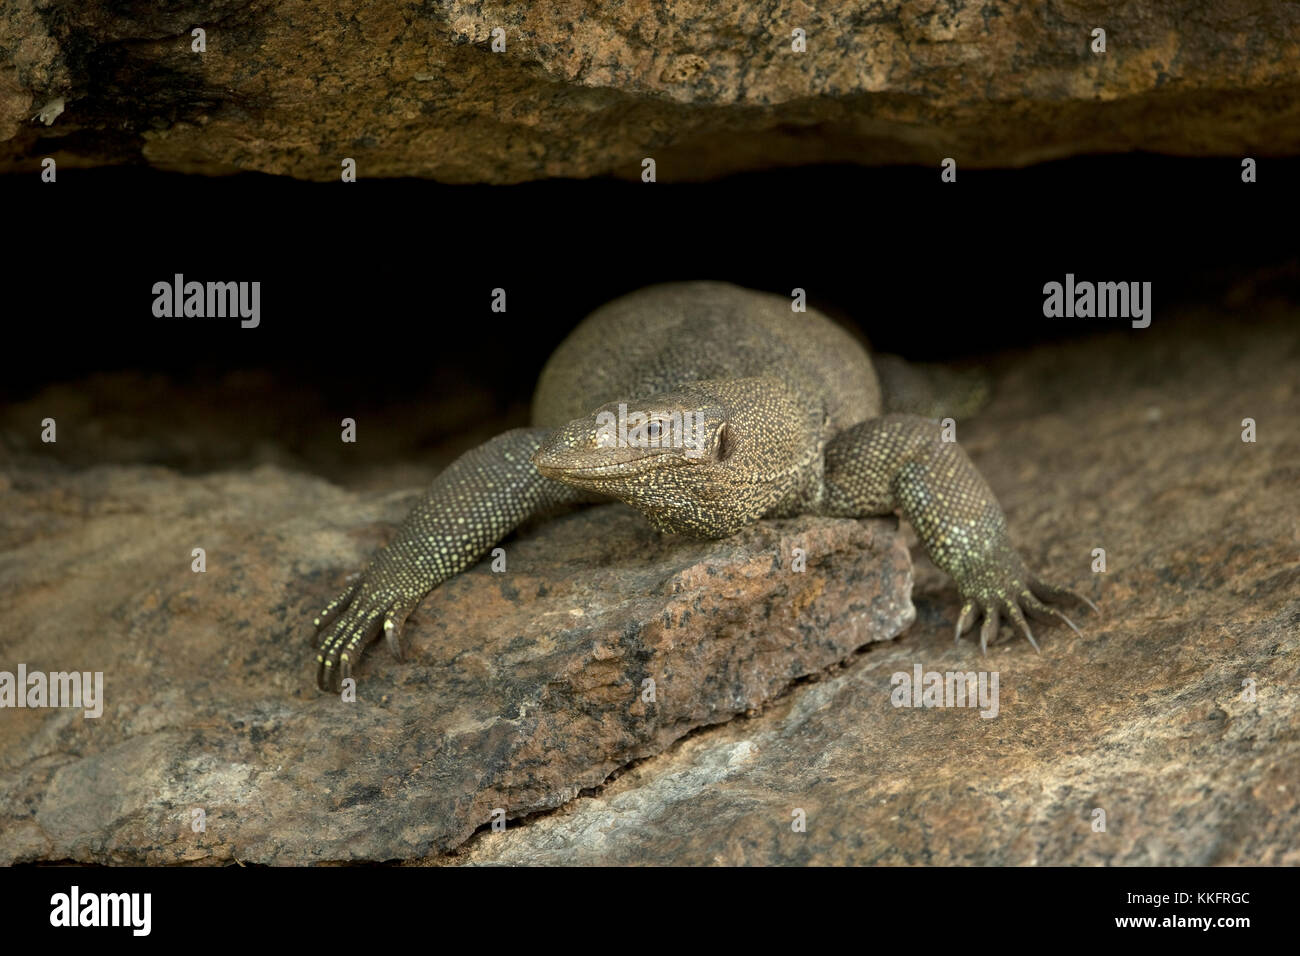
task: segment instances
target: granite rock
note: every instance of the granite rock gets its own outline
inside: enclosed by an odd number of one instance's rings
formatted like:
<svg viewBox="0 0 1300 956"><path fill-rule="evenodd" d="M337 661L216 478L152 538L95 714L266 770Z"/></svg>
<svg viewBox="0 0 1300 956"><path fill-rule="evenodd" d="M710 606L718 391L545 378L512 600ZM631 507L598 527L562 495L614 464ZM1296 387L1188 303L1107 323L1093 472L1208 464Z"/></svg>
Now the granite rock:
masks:
<svg viewBox="0 0 1300 956"><path fill-rule="evenodd" d="M511 818L563 804L628 762L654 754L691 731L760 707L800 678L825 669L868 642L893 637L912 622L911 563L903 538L891 522L808 519L764 523L721 543L660 537L621 504L588 509L535 525L505 543L505 571L482 564L435 591L411 620L405 664L378 647L364 660L354 703L316 691L308 619L383 540L414 501L414 492L358 493L276 465L187 477L161 466L105 465L79 470L10 466L0 473L0 670L103 672L105 704L98 719L73 708L0 710L0 863L39 860L128 863L223 862L290 863L408 858L451 849L500 811ZM204 548L206 571L193 571L194 548ZM794 548L806 551L806 571L794 570ZM192 830L195 810L203 813L204 832Z"/></svg>
<svg viewBox="0 0 1300 956"><path fill-rule="evenodd" d="M323 181L338 180L343 159L354 158L360 177L422 176L446 182L514 182L552 177L640 177L644 157L655 158L659 180L702 179L736 171L814 162L915 163L936 167L944 156L970 167L1023 165L1076 154L1143 150L1185 155L1278 156L1300 151L1300 8L1290 3L1122 2L991 3L968 0L816 4L787 0L760 6L699 0L555 3L363 0L191 0L163 5L57 0L14 0L0 15L0 171L35 172L46 155L69 167L143 161L162 169L209 174L251 170ZM1106 30L1106 53L1093 53L1093 30ZM195 27L206 30L206 52L193 51ZM796 31L804 31L806 49L796 53Z"/></svg>

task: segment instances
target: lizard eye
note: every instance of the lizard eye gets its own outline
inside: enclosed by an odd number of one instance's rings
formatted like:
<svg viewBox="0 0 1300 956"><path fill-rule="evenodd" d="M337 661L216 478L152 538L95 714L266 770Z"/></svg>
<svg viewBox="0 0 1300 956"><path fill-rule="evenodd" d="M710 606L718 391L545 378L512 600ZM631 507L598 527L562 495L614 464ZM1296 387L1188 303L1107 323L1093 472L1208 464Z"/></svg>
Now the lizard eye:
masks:
<svg viewBox="0 0 1300 956"><path fill-rule="evenodd" d="M651 421L647 426L647 436L650 441L658 441L661 436L661 423L658 421Z"/></svg>

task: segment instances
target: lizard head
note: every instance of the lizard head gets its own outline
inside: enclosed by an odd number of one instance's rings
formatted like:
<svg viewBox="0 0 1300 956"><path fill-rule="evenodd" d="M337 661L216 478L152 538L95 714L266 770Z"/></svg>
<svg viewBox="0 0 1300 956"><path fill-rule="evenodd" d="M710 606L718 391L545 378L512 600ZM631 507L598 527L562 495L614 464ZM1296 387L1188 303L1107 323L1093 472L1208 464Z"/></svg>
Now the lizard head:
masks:
<svg viewBox="0 0 1300 956"><path fill-rule="evenodd" d="M726 536L763 515L789 491L811 458L810 444L820 450L820 409L812 416L785 384L768 378L697 382L641 399L609 403L553 432L532 457L541 474L596 493L612 496L640 510L659 531L706 537Z"/></svg>

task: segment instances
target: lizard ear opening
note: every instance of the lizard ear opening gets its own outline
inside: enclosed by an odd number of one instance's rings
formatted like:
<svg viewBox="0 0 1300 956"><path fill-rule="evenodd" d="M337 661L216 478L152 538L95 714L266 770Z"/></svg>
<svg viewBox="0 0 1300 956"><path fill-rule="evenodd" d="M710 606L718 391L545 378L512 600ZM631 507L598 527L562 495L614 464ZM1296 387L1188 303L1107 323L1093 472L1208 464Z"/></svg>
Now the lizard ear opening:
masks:
<svg viewBox="0 0 1300 956"><path fill-rule="evenodd" d="M717 442L718 454L716 459L720 462L726 461L734 452L736 443L732 430L728 424L724 423L719 430Z"/></svg>

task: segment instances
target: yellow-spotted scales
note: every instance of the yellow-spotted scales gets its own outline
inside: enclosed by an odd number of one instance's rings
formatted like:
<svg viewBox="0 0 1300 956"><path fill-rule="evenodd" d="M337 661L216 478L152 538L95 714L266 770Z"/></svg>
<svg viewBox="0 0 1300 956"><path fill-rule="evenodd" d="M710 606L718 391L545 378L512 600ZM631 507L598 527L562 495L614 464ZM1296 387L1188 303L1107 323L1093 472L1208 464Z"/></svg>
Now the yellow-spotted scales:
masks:
<svg viewBox="0 0 1300 956"><path fill-rule="evenodd" d="M659 532L721 538L761 518L811 514L858 518L898 511L911 522L935 564L953 577L964 601L955 632L959 639L982 613L981 647L986 648L1004 615L1037 647L1025 616L1072 622L1044 600L1088 600L1031 575L1011 545L1004 516L990 488L956 442L943 441L939 422L913 414L883 414L881 386L868 354L855 338L816 311L793 312L789 299L713 281L652 286L610 302L587 317L554 352L541 374L533 403L532 427L511 430L466 453L439 475L388 546L379 551L363 574L318 615L318 685L327 690L352 673L365 646L381 632L400 657L400 628L432 588L471 566L522 521L561 505L618 499L639 510Z"/></svg>

